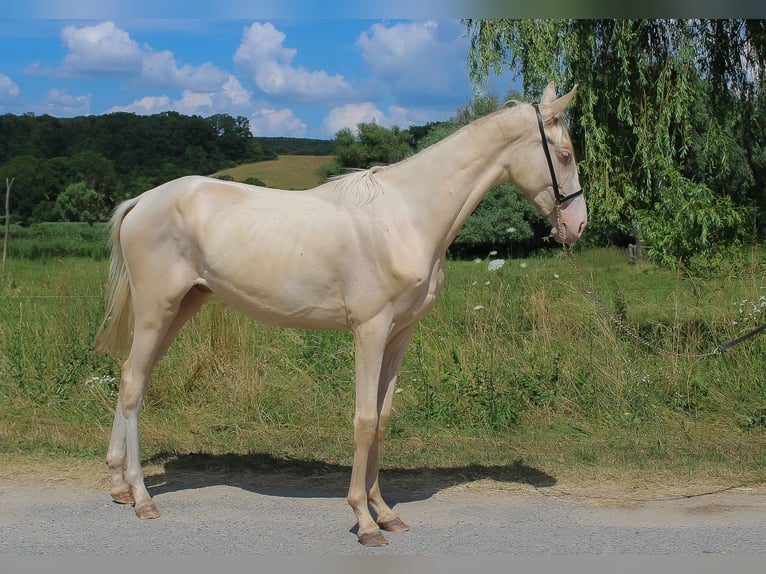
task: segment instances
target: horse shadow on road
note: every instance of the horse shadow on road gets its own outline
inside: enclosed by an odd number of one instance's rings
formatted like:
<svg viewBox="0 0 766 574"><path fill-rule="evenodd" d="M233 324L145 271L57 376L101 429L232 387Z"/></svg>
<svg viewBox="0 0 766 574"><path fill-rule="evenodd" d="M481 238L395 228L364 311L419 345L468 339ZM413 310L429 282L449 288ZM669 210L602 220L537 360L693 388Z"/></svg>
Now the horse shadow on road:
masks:
<svg viewBox="0 0 766 574"><path fill-rule="evenodd" d="M264 495L301 498L346 498L352 467L319 461L277 457L267 453L235 454L216 454L193 453L180 455L157 454L144 463L162 466L163 472L146 475L147 487L152 495L219 485L233 486ZM489 480L541 488L555 486L555 478L540 470L526 464L520 459L506 465L470 465L462 467L418 469L380 469L381 487L389 503L402 503L427 499L444 489L482 480Z"/></svg>

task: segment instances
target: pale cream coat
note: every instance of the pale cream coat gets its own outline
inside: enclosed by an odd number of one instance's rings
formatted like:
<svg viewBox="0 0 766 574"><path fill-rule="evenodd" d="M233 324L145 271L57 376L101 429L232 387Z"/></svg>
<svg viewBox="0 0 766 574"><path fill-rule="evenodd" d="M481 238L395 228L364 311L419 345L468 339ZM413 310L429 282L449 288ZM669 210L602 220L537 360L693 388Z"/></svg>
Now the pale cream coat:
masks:
<svg viewBox="0 0 766 574"><path fill-rule="evenodd" d="M552 234L561 242L573 243L583 231L588 220L583 195L560 206L556 205L533 106L519 103L471 123L448 138L397 164L352 174L303 192L268 189L202 177L187 177L169 182L119 205L112 218L112 254L108 308L97 348L105 352L126 353L107 461L112 477L112 495L117 502L134 503L139 518L152 518L160 515L144 484L140 459L138 421L150 372L184 324L211 294L261 322L298 328L351 330L355 343L356 403L354 422L355 452L348 499L357 519L359 541L370 546L387 543L379 529L397 531L409 528L382 499L378 483L379 456L389 420L396 378L415 323L430 311L443 284L446 250L488 189L503 182L513 181L553 226ZM552 83L543 95L540 106L559 184L564 196L580 188L570 140L560 119L575 91L556 99Z"/></svg>

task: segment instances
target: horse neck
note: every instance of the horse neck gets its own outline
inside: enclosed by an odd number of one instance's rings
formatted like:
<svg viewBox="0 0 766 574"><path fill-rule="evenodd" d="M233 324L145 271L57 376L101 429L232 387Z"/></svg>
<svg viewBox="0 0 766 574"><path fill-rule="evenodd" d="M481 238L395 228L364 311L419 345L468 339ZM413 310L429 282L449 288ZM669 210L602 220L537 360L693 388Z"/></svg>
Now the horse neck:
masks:
<svg viewBox="0 0 766 574"><path fill-rule="evenodd" d="M392 184L390 188L399 192L396 198L401 208L401 218L409 218L414 228L418 229L426 241L430 241L440 253L446 250L487 191L496 185L508 181L510 172L507 163L510 149L523 133L523 115L514 108L502 110L472 123L447 138L412 157L381 172L381 177Z"/></svg>

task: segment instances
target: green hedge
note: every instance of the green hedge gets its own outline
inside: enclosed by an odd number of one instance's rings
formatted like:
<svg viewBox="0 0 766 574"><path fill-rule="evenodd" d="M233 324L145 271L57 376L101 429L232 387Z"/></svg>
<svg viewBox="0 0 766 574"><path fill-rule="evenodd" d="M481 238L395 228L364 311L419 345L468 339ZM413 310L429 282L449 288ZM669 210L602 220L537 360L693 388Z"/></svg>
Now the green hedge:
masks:
<svg viewBox="0 0 766 574"><path fill-rule="evenodd" d="M85 223L52 222L34 224L28 227L13 225L9 226L8 254L9 258L41 259L40 258L73 256L97 259L104 259L109 257L108 228L106 224L100 223L92 225Z"/></svg>

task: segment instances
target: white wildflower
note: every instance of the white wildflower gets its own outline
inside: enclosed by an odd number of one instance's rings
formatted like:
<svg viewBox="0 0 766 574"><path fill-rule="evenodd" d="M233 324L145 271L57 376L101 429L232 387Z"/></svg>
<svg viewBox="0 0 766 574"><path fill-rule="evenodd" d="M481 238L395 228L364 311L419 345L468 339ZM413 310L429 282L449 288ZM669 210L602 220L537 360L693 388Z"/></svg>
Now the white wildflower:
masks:
<svg viewBox="0 0 766 574"><path fill-rule="evenodd" d="M492 272L496 271L500 269L504 266L505 262L505 260L501 259L496 259L491 261L490 261L487 267L488 271Z"/></svg>
<svg viewBox="0 0 766 574"><path fill-rule="evenodd" d="M111 375L104 375L102 376L91 376L85 383L85 385L91 388L100 389L110 395L115 396L117 395L117 384L120 380L116 377Z"/></svg>
<svg viewBox="0 0 766 574"><path fill-rule="evenodd" d="M484 309L484 306L482 305L477 305L473 307L473 310L480 310Z"/></svg>
<svg viewBox="0 0 766 574"><path fill-rule="evenodd" d="M520 268L525 269L527 267L527 263L526 262L522 262L519 264Z"/></svg>
<svg viewBox="0 0 766 574"><path fill-rule="evenodd" d="M117 382L117 378L111 375L106 375L102 376L93 376L86 381L86 386L106 386Z"/></svg>

